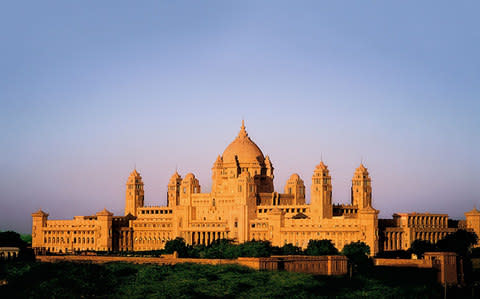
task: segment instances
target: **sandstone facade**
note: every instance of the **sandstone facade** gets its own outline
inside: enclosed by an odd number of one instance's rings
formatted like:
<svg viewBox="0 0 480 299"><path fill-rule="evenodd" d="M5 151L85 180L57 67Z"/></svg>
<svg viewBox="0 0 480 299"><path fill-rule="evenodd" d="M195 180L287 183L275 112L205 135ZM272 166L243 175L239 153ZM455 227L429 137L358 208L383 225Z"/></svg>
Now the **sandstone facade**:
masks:
<svg viewBox="0 0 480 299"><path fill-rule="evenodd" d="M168 183L167 206L144 206L144 181L136 169L129 176L126 186L125 212L123 216L115 216L105 209L93 216L77 216L72 220L49 220L47 214L41 210L32 214L32 246L39 252L115 251L141 251L162 249L167 241L181 236L190 244L209 244L217 239L228 238L240 243L250 240L267 240L277 247L288 243L305 248L311 239L330 239L340 251L349 242L361 241L370 246L372 256L381 250L408 249L414 239L421 238L435 241L456 229L448 228L448 215L412 214L395 214L392 222L379 227L378 211L372 206L372 187L369 173L362 163L355 171L352 180L350 204L333 204L331 179L327 165L320 161L313 171L309 204L305 202L306 189L303 181L298 174L292 174L286 184L284 192L276 192L273 187L274 167L270 160L250 138L243 123L235 139L215 161L212 168L212 187L210 192L202 193L200 183L193 173L189 173L183 177L175 171ZM474 210L466 214L466 227L480 233L480 212Z"/></svg>

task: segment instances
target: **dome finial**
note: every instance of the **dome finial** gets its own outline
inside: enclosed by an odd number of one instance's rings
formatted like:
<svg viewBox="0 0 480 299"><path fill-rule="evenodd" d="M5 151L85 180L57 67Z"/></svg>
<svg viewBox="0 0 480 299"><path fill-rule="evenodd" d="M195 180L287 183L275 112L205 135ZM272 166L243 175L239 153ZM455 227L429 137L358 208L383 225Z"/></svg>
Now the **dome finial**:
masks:
<svg viewBox="0 0 480 299"><path fill-rule="evenodd" d="M240 132L239 133L238 137L248 137L248 133L246 132L245 123L243 119L242 118L242 123Z"/></svg>

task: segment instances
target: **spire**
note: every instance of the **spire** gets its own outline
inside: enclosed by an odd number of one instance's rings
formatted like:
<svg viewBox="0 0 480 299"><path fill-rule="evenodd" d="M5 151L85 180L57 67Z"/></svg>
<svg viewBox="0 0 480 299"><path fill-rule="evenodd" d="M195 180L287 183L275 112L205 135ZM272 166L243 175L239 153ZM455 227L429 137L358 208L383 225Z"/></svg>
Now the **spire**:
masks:
<svg viewBox="0 0 480 299"><path fill-rule="evenodd" d="M244 125L244 121L242 118L242 124L241 129L239 133L237 138L243 138L248 137L248 133L246 132L245 123Z"/></svg>

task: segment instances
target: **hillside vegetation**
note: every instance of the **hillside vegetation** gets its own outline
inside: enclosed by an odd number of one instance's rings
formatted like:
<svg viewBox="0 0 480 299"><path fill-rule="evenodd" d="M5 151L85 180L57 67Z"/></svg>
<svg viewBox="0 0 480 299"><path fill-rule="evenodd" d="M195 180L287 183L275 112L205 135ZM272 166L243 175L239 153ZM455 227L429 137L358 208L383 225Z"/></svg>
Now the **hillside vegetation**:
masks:
<svg viewBox="0 0 480 299"><path fill-rule="evenodd" d="M371 298L433 298L441 295L441 287L434 283L433 272L408 269L385 269L377 268L368 276L354 276L351 280L347 277L329 277L281 271L258 271L235 265L221 265L217 266L193 264L178 264L173 266L141 265L114 263L104 265L72 263L9 263L2 266L0 279L6 279L8 284L0 287L0 298L76 298L80 297L91 298L250 298L325 298L329 297L348 298L366 297Z"/></svg>

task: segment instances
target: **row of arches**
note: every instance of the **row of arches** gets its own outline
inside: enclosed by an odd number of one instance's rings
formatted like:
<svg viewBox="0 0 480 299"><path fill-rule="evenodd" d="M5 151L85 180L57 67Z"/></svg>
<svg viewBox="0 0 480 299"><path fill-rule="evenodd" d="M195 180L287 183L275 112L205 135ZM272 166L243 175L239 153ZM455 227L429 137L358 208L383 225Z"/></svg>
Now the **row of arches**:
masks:
<svg viewBox="0 0 480 299"><path fill-rule="evenodd" d="M17 251L0 251L0 260L7 260L16 259L18 256L19 252Z"/></svg>
<svg viewBox="0 0 480 299"><path fill-rule="evenodd" d="M44 237L44 243L49 244L59 244L70 243L70 239L69 238L57 237ZM72 242L72 243L77 244L94 244L95 242L94 237L73 237Z"/></svg>

